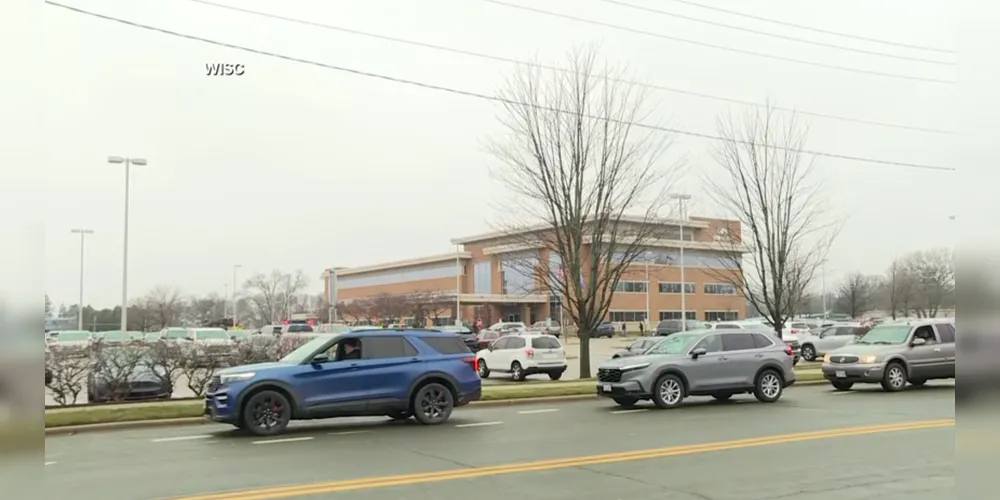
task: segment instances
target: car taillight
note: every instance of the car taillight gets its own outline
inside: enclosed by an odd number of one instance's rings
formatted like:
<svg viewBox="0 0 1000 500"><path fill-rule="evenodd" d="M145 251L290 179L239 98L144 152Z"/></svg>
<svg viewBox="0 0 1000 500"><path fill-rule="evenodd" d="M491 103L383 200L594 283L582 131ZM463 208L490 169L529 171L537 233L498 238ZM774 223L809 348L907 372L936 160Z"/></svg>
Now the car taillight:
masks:
<svg viewBox="0 0 1000 500"><path fill-rule="evenodd" d="M471 365L474 370L478 373L478 358L475 356L467 356L469 357L464 357L463 356L462 361Z"/></svg>
<svg viewBox="0 0 1000 500"><path fill-rule="evenodd" d="M800 330L795 328L791 328L790 333L795 334L799 333Z"/></svg>
<svg viewBox="0 0 1000 500"><path fill-rule="evenodd" d="M786 345L785 353L790 356L794 355L794 351L791 345L787 344Z"/></svg>
<svg viewBox="0 0 1000 500"><path fill-rule="evenodd" d="M530 348L528 348L524 350L525 354L528 358L533 358L534 354L534 351Z"/></svg>

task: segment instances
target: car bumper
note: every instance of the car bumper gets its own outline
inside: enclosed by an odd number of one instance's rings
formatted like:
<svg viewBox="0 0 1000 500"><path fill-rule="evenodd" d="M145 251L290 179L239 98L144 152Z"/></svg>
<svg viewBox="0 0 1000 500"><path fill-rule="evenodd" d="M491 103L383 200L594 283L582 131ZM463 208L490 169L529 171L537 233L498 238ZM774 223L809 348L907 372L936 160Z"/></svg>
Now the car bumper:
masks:
<svg viewBox="0 0 1000 500"><path fill-rule="evenodd" d="M567 369L567 365L563 360L558 362L548 363L538 363L526 366L523 367L525 375L540 374L540 373L549 374L561 374Z"/></svg>
<svg viewBox="0 0 1000 500"><path fill-rule="evenodd" d="M238 411L237 413L235 398L226 392L218 392L206 394L204 404L204 409L203 414L205 418L218 422L229 423L235 423L238 417Z"/></svg>
<svg viewBox="0 0 1000 500"><path fill-rule="evenodd" d="M842 365L824 364L821 368L823 374L826 379L831 381L848 382L876 383L881 381L883 377L883 366L880 364L866 364Z"/></svg>
<svg viewBox="0 0 1000 500"><path fill-rule="evenodd" d="M482 400L482 391L481 387L465 392L459 394L455 404L456 407L461 406L467 405L472 402Z"/></svg>
<svg viewBox="0 0 1000 500"><path fill-rule="evenodd" d="M596 392L599 397L605 397L614 398L626 396L638 398L646 398L650 397L649 391L645 390L638 380L627 380L620 382L598 382L596 386Z"/></svg>

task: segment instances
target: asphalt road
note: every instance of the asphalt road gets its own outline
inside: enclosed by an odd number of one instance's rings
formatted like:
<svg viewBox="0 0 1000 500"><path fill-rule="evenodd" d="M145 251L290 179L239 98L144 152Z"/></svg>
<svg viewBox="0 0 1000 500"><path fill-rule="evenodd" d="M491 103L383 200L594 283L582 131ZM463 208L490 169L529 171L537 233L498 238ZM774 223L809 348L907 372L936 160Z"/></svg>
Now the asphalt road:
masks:
<svg viewBox="0 0 1000 500"><path fill-rule="evenodd" d="M353 500L563 499L794 500L935 499L954 497L954 429L949 421L918 425L911 423L954 418L954 385L941 383L891 394L871 389L836 394L825 386L791 387L779 403L767 405L743 395L726 404L696 399L676 410L661 411L650 408L624 411L603 400L458 409L448 424L429 428L410 422L390 423L384 419L348 419L295 425L286 436L264 439L241 435L219 424L47 437L46 442L47 497L80 500L122 499L259 500L274 498ZM285 489L211 495L207 493L285 486Z"/></svg>

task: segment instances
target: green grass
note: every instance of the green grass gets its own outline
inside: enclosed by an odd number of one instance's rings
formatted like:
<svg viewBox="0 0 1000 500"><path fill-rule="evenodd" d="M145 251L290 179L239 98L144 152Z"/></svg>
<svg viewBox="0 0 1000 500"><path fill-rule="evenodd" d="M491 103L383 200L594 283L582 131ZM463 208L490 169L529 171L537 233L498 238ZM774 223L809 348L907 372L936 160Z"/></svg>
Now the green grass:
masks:
<svg viewBox="0 0 1000 500"><path fill-rule="evenodd" d="M204 403L200 401L169 401L50 409L45 411L45 427L49 428L106 423L143 421L201 417ZM594 379L553 382L544 381L483 386L482 401L513 400L531 398L585 395L595 394ZM797 372L797 381L801 382L823 380L821 372Z"/></svg>

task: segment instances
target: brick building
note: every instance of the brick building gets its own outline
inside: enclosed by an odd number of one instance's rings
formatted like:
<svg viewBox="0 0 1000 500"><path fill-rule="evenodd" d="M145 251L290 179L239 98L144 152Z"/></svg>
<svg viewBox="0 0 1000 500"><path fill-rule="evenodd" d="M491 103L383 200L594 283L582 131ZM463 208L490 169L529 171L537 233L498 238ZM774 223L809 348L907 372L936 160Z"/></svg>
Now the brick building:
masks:
<svg viewBox="0 0 1000 500"><path fill-rule="evenodd" d="M361 267L328 269L323 273L326 299L349 310L346 305L356 301L371 301L381 297L413 295L433 298L436 324L453 324L456 305L464 322L480 316L486 325L501 320L530 323L548 318L560 319L560 299L538 283L536 277L523 270L525 259L557 261L558 257L539 245L522 244L528 239L519 238L514 244L510 233L489 233L452 240L457 252ZM660 238L650 243L642 261L635 262L621 279L613 297L608 319L617 322L636 322L645 319L648 302L652 323L662 319L681 319L680 247L684 247L685 297L687 318L707 321L745 318L745 301L733 286L718 275L723 272L737 274L722 257L733 241L738 241L740 228L738 221L693 217L682 221L669 219L657 221ZM525 228L524 233L544 234L545 228Z"/></svg>

